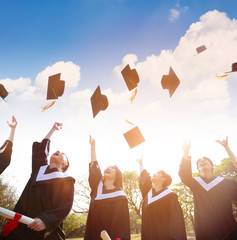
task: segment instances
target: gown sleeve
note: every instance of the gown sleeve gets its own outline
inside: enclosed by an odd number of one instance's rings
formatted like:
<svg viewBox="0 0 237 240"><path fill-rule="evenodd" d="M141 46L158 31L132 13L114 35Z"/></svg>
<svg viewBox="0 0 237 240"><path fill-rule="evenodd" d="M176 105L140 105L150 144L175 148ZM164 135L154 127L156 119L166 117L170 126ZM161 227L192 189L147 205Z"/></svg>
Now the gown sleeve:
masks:
<svg viewBox="0 0 237 240"><path fill-rule="evenodd" d="M152 187L152 183L151 181L150 174L146 171L148 170L143 170L140 175L139 178L139 187L142 194L143 198L144 199Z"/></svg>
<svg viewBox="0 0 237 240"><path fill-rule="evenodd" d="M187 186L191 189L195 187L196 182L192 176L191 158L192 157L187 158L189 159L185 159L183 158L180 165L179 174L181 181Z"/></svg>
<svg viewBox="0 0 237 240"><path fill-rule="evenodd" d="M10 141L6 140L2 146L1 145L0 152L0 174L7 168L10 163L11 160L12 148L13 143Z"/></svg>
<svg viewBox="0 0 237 240"><path fill-rule="evenodd" d="M101 170L99 166L97 161L94 161L89 164L89 183L91 190L91 198L97 190L98 185L99 183L102 179L102 175Z"/></svg>
<svg viewBox="0 0 237 240"><path fill-rule="evenodd" d="M186 234L184 219L182 210L180 205L178 201L177 195L174 194L174 196L170 198L169 213L169 220L170 218L169 225L169 230L170 234L168 235L172 236L172 239L179 240L185 240L187 239Z"/></svg>
<svg viewBox="0 0 237 240"><path fill-rule="evenodd" d="M49 235L52 232L60 225L70 212L70 211L72 207L74 195L74 182L75 182L73 178L69 178L71 179L65 180L62 184L61 182L60 191L54 191L53 193L54 195L52 199L54 207L50 209L43 211L36 217L39 218L43 221L46 226L45 235L45 237Z"/></svg>
<svg viewBox="0 0 237 240"><path fill-rule="evenodd" d="M44 165L48 164L48 162L47 158L49 154L50 144L50 140L48 139L43 139L43 141L39 143L40 142L34 142L32 148L32 173L39 169L39 167Z"/></svg>

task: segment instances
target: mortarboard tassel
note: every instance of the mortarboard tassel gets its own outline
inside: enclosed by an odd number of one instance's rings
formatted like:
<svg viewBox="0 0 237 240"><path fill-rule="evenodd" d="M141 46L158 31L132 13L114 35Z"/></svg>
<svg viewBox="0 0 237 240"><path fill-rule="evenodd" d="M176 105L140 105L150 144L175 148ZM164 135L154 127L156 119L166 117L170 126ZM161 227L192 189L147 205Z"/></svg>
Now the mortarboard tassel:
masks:
<svg viewBox="0 0 237 240"><path fill-rule="evenodd" d="M126 119L124 120L129 124L134 125L136 125L132 123Z"/></svg>
<svg viewBox="0 0 237 240"><path fill-rule="evenodd" d="M130 98L131 103L133 103L133 101L135 98L137 94L137 87L134 92L132 94Z"/></svg>
<svg viewBox="0 0 237 240"><path fill-rule="evenodd" d="M51 102L52 103L45 105L47 106L42 107L42 112L43 112L48 109L54 105L56 101L55 101Z"/></svg>
<svg viewBox="0 0 237 240"><path fill-rule="evenodd" d="M42 107L42 112L43 112L48 109L54 105L56 101L55 101L51 102L52 103L45 105L47 106ZM55 96L55 98L57 98L54 88L52 88L53 92Z"/></svg>
<svg viewBox="0 0 237 240"><path fill-rule="evenodd" d="M223 78L228 76L228 74L223 74L225 75L216 75L217 78Z"/></svg>

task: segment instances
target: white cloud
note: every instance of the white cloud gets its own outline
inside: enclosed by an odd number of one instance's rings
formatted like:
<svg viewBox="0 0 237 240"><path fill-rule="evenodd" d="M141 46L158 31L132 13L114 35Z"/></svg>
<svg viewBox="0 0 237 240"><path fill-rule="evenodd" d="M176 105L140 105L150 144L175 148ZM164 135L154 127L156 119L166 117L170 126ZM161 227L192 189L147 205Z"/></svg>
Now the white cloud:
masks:
<svg viewBox="0 0 237 240"><path fill-rule="evenodd" d="M237 45L237 23L235 19L231 20L223 13L213 10L215 11L208 12L200 17L200 21L192 24L180 41L178 45L174 51L170 50L162 50L160 55L154 55L148 56L144 62L138 62L136 66L140 79L147 80L153 85L158 87L157 92L158 94L164 91L160 86L162 75L168 75L169 67L171 66L179 78L181 82L172 98L176 98L176 102L180 101L184 104L197 103L197 106L206 106L202 109L210 110L210 108L217 109L224 111L228 105L230 100L228 89L228 82L224 79L220 79L216 78L216 74L221 71L223 72L231 69L231 63L236 62L237 48L232 47ZM196 48L202 45L206 45L208 49L200 54L196 55ZM210 46L213 41L213 47ZM222 24L214 24L217 22Z"/></svg>
<svg viewBox="0 0 237 240"><path fill-rule="evenodd" d="M170 9L169 21L173 21L179 18L180 14L180 10L174 9Z"/></svg>
<svg viewBox="0 0 237 240"><path fill-rule="evenodd" d="M90 102L90 97L92 96L93 92L92 90L88 89L81 91L72 93L70 96L70 104L73 105L82 105L89 106Z"/></svg>
<svg viewBox="0 0 237 240"><path fill-rule="evenodd" d="M180 15L185 13L188 9L188 7L187 6L183 7L180 7L178 3L176 6L176 8L173 8L169 10L170 12L169 17L169 21L172 22L176 20L180 17Z"/></svg>
<svg viewBox="0 0 237 240"><path fill-rule="evenodd" d="M67 83L65 83L65 88L73 88L77 87L80 80L80 66L77 65L69 61L70 62L65 62L61 61L56 63L51 66L46 67L44 70L37 75L35 82L38 88L40 88L42 90L46 91L47 87L48 77L55 74L61 73L61 80L63 80Z"/></svg>
<svg viewBox="0 0 237 240"><path fill-rule="evenodd" d="M116 75L117 76L121 78L121 72L124 67L125 67L128 63L131 69L135 68L135 64L138 60L137 56L134 54L128 54L123 58L122 63L121 65L115 66L113 70Z"/></svg>
<svg viewBox="0 0 237 240"><path fill-rule="evenodd" d="M0 83L4 85L4 86L8 92L17 93L25 91L31 84L31 79L29 78L25 78L21 77L15 80L9 78L3 79L0 80Z"/></svg>

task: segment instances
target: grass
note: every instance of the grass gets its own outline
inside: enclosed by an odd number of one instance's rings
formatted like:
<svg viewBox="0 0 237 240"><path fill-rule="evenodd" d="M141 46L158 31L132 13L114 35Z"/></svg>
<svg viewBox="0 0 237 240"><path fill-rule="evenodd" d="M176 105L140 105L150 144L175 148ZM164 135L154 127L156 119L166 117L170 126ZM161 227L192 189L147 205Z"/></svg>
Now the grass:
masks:
<svg viewBox="0 0 237 240"><path fill-rule="evenodd" d="M132 240L141 240L140 234L132 234L131 237ZM68 240L82 240L85 238L71 238L69 239L65 239Z"/></svg>
<svg viewBox="0 0 237 240"><path fill-rule="evenodd" d="M131 237L132 240L141 240L141 235L139 234L132 234ZM188 240L195 240L195 238L192 233L190 237L190 235L188 236ZM82 240L85 238L71 238L69 239L65 239L68 240Z"/></svg>

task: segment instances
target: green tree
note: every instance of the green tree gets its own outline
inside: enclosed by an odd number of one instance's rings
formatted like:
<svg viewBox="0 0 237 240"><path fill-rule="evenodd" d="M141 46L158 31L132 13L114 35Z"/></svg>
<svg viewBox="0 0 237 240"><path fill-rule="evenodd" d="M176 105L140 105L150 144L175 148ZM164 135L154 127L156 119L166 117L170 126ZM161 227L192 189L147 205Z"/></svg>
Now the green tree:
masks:
<svg viewBox="0 0 237 240"><path fill-rule="evenodd" d="M77 229L79 229L77 230L83 234L84 234L84 231L81 230L82 229L84 230L85 228L87 217L87 215L85 214L77 214L73 213L68 215L63 224L63 228L66 235L67 236L72 232Z"/></svg>
<svg viewBox="0 0 237 240"><path fill-rule="evenodd" d="M215 165L215 170L214 168L213 174L216 176L221 176L226 178L231 179L237 180L237 170L233 163L232 162L230 158L224 158L219 165Z"/></svg>
<svg viewBox="0 0 237 240"><path fill-rule="evenodd" d="M7 209L12 210L13 210L14 207L17 201L18 197L16 193L16 189L12 186L7 183L3 182L3 179L1 175L0 180L0 206ZM0 228L2 228L2 225L6 223L5 218L1 217L0 218Z"/></svg>
<svg viewBox="0 0 237 240"><path fill-rule="evenodd" d="M123 174L124 187L124 191L126 194L128 201L129 209L135 211L139 218L141 218L142 199L141 193L139 187L138 175L136 171L125 171Z"/></svg>
<svg viewBox="0 0 237 240"><path fill-rule="evenodd" d="M173 188L172 189L178 196L179 201L183 212L185 223L187 231L195 229L194 228L194 210L193 195L190 189L185 185L181 182L176 184L175 184Z"/></svg>
<svg viewBox="0 0 237 240"><path fill-rule="evenodd" d="M213 174L216 176L220 176L224 177L228 179L237 180L237 170L233 163L232 162L230 158L224 158L219 165L215 165L215 170L214 168ZM233 213L235 217L235 218L237 222L237 201L233 201L232 205L233 211Z"/></svg>
<svg viewBox="0 0 237 240"><path fill-rule="evenodd" d="M75 213L88 213L89 209L90 197L90 193L91 189L90 189L87 176L81 176L76 179L76 181L74 193L74 201L72 211Z"/></svg>

